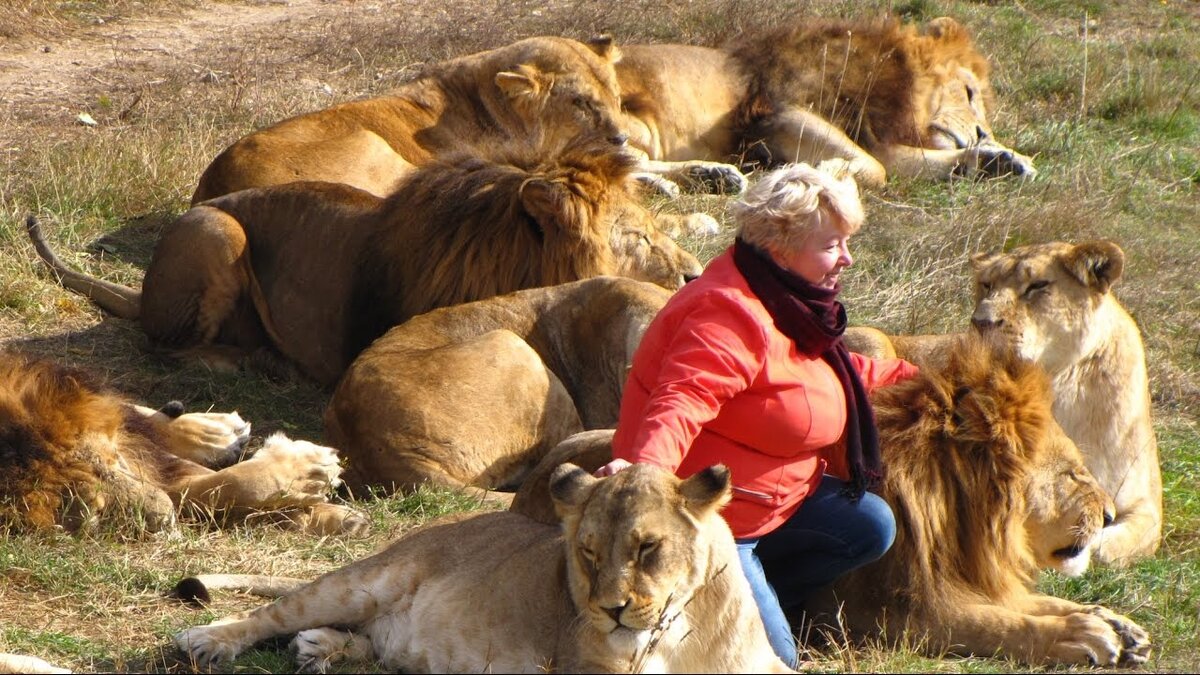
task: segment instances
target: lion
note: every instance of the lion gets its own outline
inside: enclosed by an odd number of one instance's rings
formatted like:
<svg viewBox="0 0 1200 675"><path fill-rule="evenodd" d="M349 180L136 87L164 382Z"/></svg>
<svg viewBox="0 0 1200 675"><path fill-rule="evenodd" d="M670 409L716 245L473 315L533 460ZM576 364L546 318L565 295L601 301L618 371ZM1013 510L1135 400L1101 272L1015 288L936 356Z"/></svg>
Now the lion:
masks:
<svg viewBox="0 0 1200 675"><path fill-rule="evenodd" d="M0 352L0 525L20 530L63 528L77 532L105 524L150 532L175 529L178 510L238 519L269 512L300 529L319 534L363 534L370 522L356 510L328 503L327 494L341 483L336 450L275 434L249 459L236 461L250 437L250 425L237 414L182 414L182 405L173 402L162 412L138 405L100 384L84 370L10 352Z"/></svg>
<svg viewBox="0 0 1200 675"><path fill-rule="evenodd" d="M382 552L325 575L266 606L179 632L173 641L200 668L223 667L248 647L272 636L296 634L292 642L299 668L322 671L339 658L379 661L385 669L412 672L791 672L771 649L747 580L740 572L734 540L718 511L730 498L729 472L718 464L683 481L656 467L638 466L600 480L569 463L556 470L548 489L563 519L562 528L542 524L507 511L452 515L406 534Z"/></svg>
<svg viewBox="0 0 1200 675"><path fill-rule="evenodd" d="M1115 502L1115 520L1104 529L1095 550L1096 562L1121 567L1155 553L1160 543L1163 518L1161 474L1150 409L1150 395L1144 347L1137 324L1110 291L1124 270L1124 253L1114 241L1098 240L1079 243L1055 242L1023 246L1006 253L981 253L972 257L975 305L971 321L972 329L1002 348L1039 363L1051 376L1055 418L1082 452L1089 469ZM914 353L923 359L944 358L945 346L954 336L875 336L873 345L857 345L868 354L890 349L907 358Z"/></svg>
<svg viewBox="0 0 1200 675"><path fill-rule="evenodd" d="M998 655L1037 665L1138 665L1149 659L1150 636L1133 621L1099 605L1083 605L1032 590L1038 569L1050 568L1072 577L1085 571L1111 509L1111 501L1089 472L1078 449L1056 423L1051 411L1052 393L1046 374L1037 365L1010 352L995 350L973 335L950 346L944 368L924 367L918 377L878 391L872 396L887 468L882 494L897 516L897 538L884 557L839 579L827 597L810 603L809 611L838 613L837 626L858 635L880 633L892 641L906 635L934 654Z"/></svg>
<svg viewBox="0 0 1200 675"><path fill-rule="evenodd" d="M698 261L659 229L685 217L664 213L655 215L641 204L629 176L635 161L595 135L586 135L546 160L517 154L508 163L467 156L423 166L408 177L395 194L384 200L347 185L303 182L241 191L197 205L163 230L139 292L75 273L55 258L33 223L30 232L39 254L71 289L79 290L117 316L137 317L152 344L174 352L194 353L218 363L270 362L281 355L287 365L326 386L334 385L355 355L389 328L426 311L526 288L553 285L599 275L625 275L675 289L703 271Z"/></svg>
<svg viewBox="0 0 1200 675"><path fill-rule="evenodd" d="M612 65L620 53L611 39L597 38L586 44L560 37L532 37L500 48L464 56L428 66L422 74L384 96L351 102L295 116L249 134L227 147L204 171L192 198L192 204L248 188L275 185L301 180L340 183L357 187L380 197L387 196L413 168L450 153L507 140L529 140L544 148L555 147L580 132L597 131L618 146L625 142L616 120L620 113L619 90Z"/></svg>
<svg viewBox="0 0 1200 675"><path fill-rule="evenodd" d="M883 558L844 577L804 606L784 609L832 632L846 627L856 637L880 632L893 640L904 636L936 655L946 653L1007 656L1034 664L1138 664L1147 660L1151 644L1147 633L1131 620L1100 606L1078 604L1032 591L1038 569L1050 568L1072 577L1086 571L1112 503L1085 467L1078 449L1053 421L1048 379L1038 366L1008 353L995 352L978 338L956 341L941 368L925 367L916 378L875 391L873 399L887 472L881 493L897 515L897 540ZM558 521L547 492L548 478L563 461L593 471L611 459L612 430L591 430L566 438L533 470L514 498L511 510L548 524ZM841 449L828 453L831 474L846 475ZM768 574L789 560L762 560Z"/></svg>
<svg viewBox="0 0 1200 675"><path fill-rule="evenodd" d="M425 483L464 490L506 504L512 497L494 490L513 491L542 456L563 439L580 430L615 426L626 371L644 331L671 293L656 285L618 277L599 277L551 287L524 290L475 302L431 311L394 327L355 358L335 389L324 415L325 442L339 449L346 463L345 482L353 494L365 494L371 489L410 491Z"/></svg>
<svg viewBox="0 0 1200 675"><path fill-rule="evenodd" d="M749 30L720 48L668 44L623 46L617 69L630 145L650 159L647 168L684 183L692 175L706 184L724 180L724 185L741 186L731 173L688 164L697 160L732 161L748 166L842 158L849 161L859 183L870 188L880 188L890 176L922 176L941 180L959 176L1035 176L1033 160L997 142L987 117L994 96L988 78L990 66L963 26L950 17L935 18L920 29L890 17L876 20L798 19L773 28Z"/></svg>

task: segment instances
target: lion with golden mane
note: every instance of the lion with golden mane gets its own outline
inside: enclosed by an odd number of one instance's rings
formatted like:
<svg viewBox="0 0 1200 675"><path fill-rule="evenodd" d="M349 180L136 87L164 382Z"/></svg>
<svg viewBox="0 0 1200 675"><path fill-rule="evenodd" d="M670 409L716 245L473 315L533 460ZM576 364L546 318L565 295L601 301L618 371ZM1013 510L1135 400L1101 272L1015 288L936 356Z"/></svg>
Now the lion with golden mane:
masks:
<svg viewBox="0 0 1200 675"><path fill-rule="evenodd" d="M340 484L337 451L276 433L248 460L237 461L249 437L251 427L236 414L183 414L179 403L159 412L136 404L100 384L82 370L9 352L0 352L0 524L18 529L88 529L100 524L150 531L173 529L178 510L236 518L269 512L287 524L316 534L361 533L370 525L364 514L327 501L327 495Z"/></svg>
<svg viewBox="0 0 1200 675"><path fill-rule="evenodd" d="M972 328L999 347L1039 363L1051 377L1054 417L1082 452L1089 469L1115 502L1115 519L1103 529L1094 553L1098 562L1122 567L1154 553L1159 546L1163 517L1161 472L1150 407L1150 394L1144 347L1138 326L1110 290L1123 274L1125 256L1119 246L1109 240L1074 243L1056 242L1023 246L1006 253L981 253L972 257L975 306L971 320ZM956 338L952 335L895 336L859 329L858 335L847 334L862 352L880 354L897 352L909 359L944 359L946 345Z"/></svg>
<svg viewBox="0 0 1200 675"><path fill-rule="evenodd" d="M652 213L641 204L629 176L634 160L594 135L579 138L547 160L522 155L495 162L471 156L431 163L414 172L386 200L349 186L330 183L297 183L242 191L199 204L164 229L139 292L75 273L53 255L35 226L30 228L37 250L68 287L83 292L115 315L140 319L143 330L155 345L219 360L278 355L321 384L332 385L359 352L389 328L429 310L532 287L548 286L600 275L624 275L675 289L701 272L699 263L657 226L678 229L682 216Z"/></svg>
<svg viewBox="0 0 1200 675"><path fill-rule="evenodd" d="M670 44L623 46L617 69L630 145L647 154L647 168L682 183L694 177L708 184L723 177L695 160L726 161L763 165L842 158L849 162L859 183L869 187L881 187L889 176L924 176L942 180L956 176L1034 176L1033 161L996 141L987 116L993 104L988 63L965 28L949 17L936 18L919 28L889 17L875 20L811 19L791 21L776 27L747 31L720 49ZM726 175L726 183L738 187L743 184Z"/></svg>
<svg viewBox="0 0 1200 675"><path fill-rule="evenodd" d="M223 667L249 646L273 636L295 634L292 645L299 667L322 671L337 660L376 661L388 669L408 672L791 672L771 649L747 581L739 570L734 539L718 510L730 499L729 471L716 465L683 481L656 467L638 466L601 480L574 466L564 464L553 475L548 490L562 518L562 527L545 525L510 512L460 514L444 518L406 534L382 552L325 575L266 606L177 633L174 643L201 668Z"/></svg>
<svg viewBox="0 0 1200 675"><path fill-rule="evenodd" d="M1112 503L1083 464L1082 456L1053 420L1049 385L1044 373L1035 365L976 341L959 341L948 349L948 361L941 368L925 367L916 378L876 391L873 397L887 473L881 493L897 517L897 539L883 559L841 578L831 590L787 611L862 636L879 633L893 640L903 636L934 654L1002 655L1034 664L1137 664L1145 662L1151 649L1148 634L1132 620L1097 605L1083 605L1032 591L1038 569L1051 568L1071 576L1085 572ZM556 465L567 460L593 470L611 459L611 430L593 430L570 437L549 453L517 492L511 509L546 523L556 520L545 488ZM763 560L764 568L788 565L788 560ZM830 452L831 472L844 472L833 459L843 453Z"/></svg>
<svg viewBox="0 0 1200 675"><path fill-rule="evenodd" d="M350 365L333 394L325 414L325 442L337 447L346 461L345 481L354 494L364 494L371 488L410 491L425 483L477 492L506 503L512 496L490 491L516 489L530 469L561 440L581 430L615 426L626 371L646 327L671 294L660 286L618 277L601 277L550 287L525 290L480 301L431 311L393 328L365 349Z"/></svg>
<svg viewBox="0 0 1200 675"><path fill-rule="evenodd" d="M299 181L323 181L352 185L378 196L387 196L412 169L445 154L512 140L532 142L542 149L553 148L581 132L596 131L618 146L625 141L615 121L620 112L619 92L612 63L620 55L610 40L598 39L587 44L559 37L533 37L500 48L460 57L427 67L421 75L383 96L350 102L290 118L241 138L221 153L204 171L192 199L192 204L240 190Z"/></svg>

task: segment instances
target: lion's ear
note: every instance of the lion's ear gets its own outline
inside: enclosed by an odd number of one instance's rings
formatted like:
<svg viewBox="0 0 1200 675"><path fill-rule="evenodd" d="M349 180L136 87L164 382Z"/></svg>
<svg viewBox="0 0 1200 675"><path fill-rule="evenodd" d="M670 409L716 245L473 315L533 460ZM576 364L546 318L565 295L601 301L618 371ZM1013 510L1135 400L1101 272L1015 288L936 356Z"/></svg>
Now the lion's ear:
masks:
<svg viewBox="0 0 1200 675"><path fill-rule="evenodd" d="M616 45L612 36L606 34L596 36L587 40L586 45L598 55L611 63L617 63L621 58L621 53L619 49Z"/></svg>
<svg viewBox="0 0 1200 675"><path fill-rule="evenodd" d="M1065 269L1082 283L1100 293L1105 293L1120 277L1123 271L1125 257L1121 248L1111 241L1097 240L1076 245L1059 260Z"/></svg>
<svg viewBox="0 0 1200 675"><path fill-rule="evenodd" d="M969 261L973 271L977 272L986 267L1002 256L1002 254L996 253L977 253L970 256Z"/></svg>
<svg viewBox="0 0 1200 675"><path fill-rule="evenodd" d="M704 515L711 511L719 509L729 501L731 495L730 486L730 473L728 468L721 464L717 464L697 472L680 483L679 492L684 499L690 511L699 516Z"/></svg>
<svg viewBox="0 0 1200 675"><path fill-rule="evenodd" d="M557 510L573 510L579 506L599 479L595 477L577 465L568 462L561 464L552 471L549 482L549 491Z"/></svg>
<svg viewBox="0 0 1200 675"><path fill-rule="evenodd" d="M512 99L537 96L541 90L541 83L537 78L533 69L525 65L519 65L514 69L498 72L494 79L495 84L507 98Z"/></svg>
<svg viewBox="0 0 1200 675"><path fill-rule="evenodd" d="M935 18L926 23L922 30L923 34L936 39L948 41L967 39L968 35L966 30L959 22L952 18L947 16Z"/></svg>
<svg viewBox="0 0 1200 675"><path fill-rule="evenodd" d="M524 182L519 191L522 205L527 214L535 220L544 233L569 232L578 232L585 221L576 200L561 182L542 178L530 178Z"/></svg>

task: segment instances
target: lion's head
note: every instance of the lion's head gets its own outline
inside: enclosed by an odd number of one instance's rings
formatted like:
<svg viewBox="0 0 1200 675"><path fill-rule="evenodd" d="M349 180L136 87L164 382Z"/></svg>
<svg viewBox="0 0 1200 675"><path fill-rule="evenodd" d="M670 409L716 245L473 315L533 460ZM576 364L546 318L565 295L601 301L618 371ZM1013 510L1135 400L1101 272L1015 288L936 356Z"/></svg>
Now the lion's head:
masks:
<svg viewBox="0 0 1200 675"><path fill-rule="evenodd" d="M551 475L550 492L563 523L563 533L567 543L570 593L586 622L610 639L644 647L652 631L664 629L682 612L699 588L720 571L708 569L713 557L709 552L714 546L733 550L733 538L718 511L730 498L729 471L723 466L710 467L685 480L650 465L635 465L603 481L572 464L562 464Z"/></svg>
<svg viewBox="0 0 1200 675"><path fill-rule="evenodd" d="M1052 419L1050 381L1039 367L1008 352L998 352L970 335L952 347L945 369L925 368L917 378L879 391L874 401L887 467L885 494L897 516L899 533L892 551L881 561L887 588L932 606L953 594L946 589L963 589L999 600L1028 587L1038 568L1049 567L1076 574L1086 569L1090 551L1111 511L1111 501L1084 466L1081 454Z"/></svg>
<svg viewBox="0 0 1200 675"><path fill-rule="evenodd" d="M620 92L614 67L621 54L610 37L599 37L584 43L557 37L532 37L493 52L492 58L502 69L495 74L494 83L505 98L511 113L519 117L524 132L513 136L533 139L540 145L552 148L581 133L597 132L615 145L622 145L627 139L620 126ZM498 108L492 112L502 124L508 113Z"/></svg>
<svg viewBox="0 0 1200 675"><path fill-rule="evenodd" d="M1059 242L1023 246L1006 253L977 254L973 258L975 307L971 321L974 329L996 344L1040 364L1048 373L1055 374L1068 367L1094 348L1093 342L1104 337L1087 328L1092 325L1106 325L1099 313L1113 310L1108 289L1120 278L1124 264L1124 254L1116 244L1109 241L1093 241L1075 245Z"/></svg>
<svg viewBox="0 0 1200 675"><path fill-rule="evenodd" d="M942 149L967 148L992 141L987 114L994 96L988 79L989 63L975 48L967 30L949 16L935 19L920 28L891 18L870 21L822 20L796 21L745 36L732 46L732 53L752 76L750 93L740 113L748 118L740 123L750 129L756 121L788 109L811 109L843 129L852 139L869 150L896 145Z"/></svg>

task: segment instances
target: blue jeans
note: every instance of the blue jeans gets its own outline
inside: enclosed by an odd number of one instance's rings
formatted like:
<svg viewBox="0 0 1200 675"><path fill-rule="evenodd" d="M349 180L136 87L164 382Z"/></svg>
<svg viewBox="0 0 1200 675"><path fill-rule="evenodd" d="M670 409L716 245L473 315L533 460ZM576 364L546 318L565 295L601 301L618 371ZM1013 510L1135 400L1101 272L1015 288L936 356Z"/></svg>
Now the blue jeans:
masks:
<svg viewBox="0 0 1200 675"><path fill-rule="evenodd" d="M759 538L738 540L737 545L742 569L749 582L772 647L783 660L794 668L798 662L796 640L785 613L800 607L809 595L847 572L878 559L889 549L894 540L896 528L893 513L885 501L875 494L867 493L856 502L840 494L845 485L840 479L826 475L817 490L806 498L796 513L777 529Z"/></svg>

